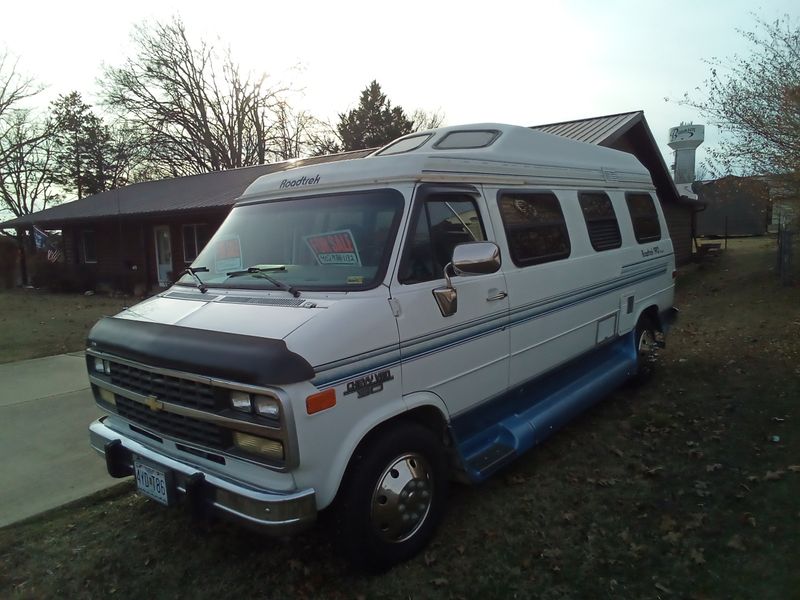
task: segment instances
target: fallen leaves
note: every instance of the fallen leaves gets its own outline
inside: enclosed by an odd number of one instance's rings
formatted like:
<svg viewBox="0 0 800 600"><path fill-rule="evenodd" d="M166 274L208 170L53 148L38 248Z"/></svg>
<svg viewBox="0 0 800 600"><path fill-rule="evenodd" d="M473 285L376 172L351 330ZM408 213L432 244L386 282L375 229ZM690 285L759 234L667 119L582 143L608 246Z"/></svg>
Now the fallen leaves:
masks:
<svg viewBox="0 0 800 600"><path fill-rule="evenodd" d="M780 470L775 471L767 471L763 479L766 481L776 481L782 479L786 471Z"/></svg>
<svg viewBox="0 0 800 600"><path fill-rule="evenodd" d="M729 540L726 545L726 546L735 550L743 552L747 550L744 544L740 535L735 533Z"/></svg>
<svg viewBox="0 0 800 600"><path fill-rule="evenodd" d="M704 558L704 552L703 548L692 548L689 552L689 557L692 563L696 565L702 565L706 563L705 556Z"/></svg>

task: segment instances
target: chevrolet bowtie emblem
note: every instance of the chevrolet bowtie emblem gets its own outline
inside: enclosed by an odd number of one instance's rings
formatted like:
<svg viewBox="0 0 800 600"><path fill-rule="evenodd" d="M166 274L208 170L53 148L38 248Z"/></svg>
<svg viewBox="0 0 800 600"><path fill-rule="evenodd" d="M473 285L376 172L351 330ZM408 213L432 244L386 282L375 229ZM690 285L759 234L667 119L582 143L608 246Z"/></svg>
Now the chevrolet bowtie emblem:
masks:
<svg viewBox="0 0 800 600"><path fill-rule="evenodd" d="M163 402L159 401L157 397L153 396L148 396L145 401L145 404L153 411L159 411L163 410L164 406Z"/></svg>

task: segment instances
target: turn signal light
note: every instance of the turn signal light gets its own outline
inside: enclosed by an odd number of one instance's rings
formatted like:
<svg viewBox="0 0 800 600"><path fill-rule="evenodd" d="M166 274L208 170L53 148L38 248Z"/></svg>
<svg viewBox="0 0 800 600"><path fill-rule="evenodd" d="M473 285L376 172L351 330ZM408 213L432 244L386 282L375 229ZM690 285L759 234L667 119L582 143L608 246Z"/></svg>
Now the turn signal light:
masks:
<svg viewBox="0 0 800 600"><path fill-rule="evenodd" d="M312 395L306 398L307 414L311 415L324 410L331 408L336 405L336 398L335 389L333 388Z"/></svg>

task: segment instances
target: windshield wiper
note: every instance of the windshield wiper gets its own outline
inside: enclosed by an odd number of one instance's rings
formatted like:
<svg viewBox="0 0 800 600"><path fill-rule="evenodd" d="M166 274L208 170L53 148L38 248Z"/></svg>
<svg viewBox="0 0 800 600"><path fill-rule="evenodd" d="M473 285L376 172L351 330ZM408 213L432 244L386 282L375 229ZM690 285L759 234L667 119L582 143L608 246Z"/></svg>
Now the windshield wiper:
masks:
<svg viewBox="0 0 800 600"><path fill-rule="evenodd" d="M179 279L186 274L190 274L197 282L197 287L202 293L206 293L207 287L201 279L197 274L199 272L207 272L210 270L206 267L200 266L202 267L186 267L183 271L179 273L177 278Z"/></svg>
<svg viewBox="0 0 800 600"><path fill-rule="evenodd" d="M229 278L246 275L250 275L254 277L266 279L267 280L281 290L289 292L296 298L300 296L300 292L292 286L267 274L269 272L286 272L286 267L281 265L275 266L263 266L255 265L244 270L240 270L226 273Z"/></svg>

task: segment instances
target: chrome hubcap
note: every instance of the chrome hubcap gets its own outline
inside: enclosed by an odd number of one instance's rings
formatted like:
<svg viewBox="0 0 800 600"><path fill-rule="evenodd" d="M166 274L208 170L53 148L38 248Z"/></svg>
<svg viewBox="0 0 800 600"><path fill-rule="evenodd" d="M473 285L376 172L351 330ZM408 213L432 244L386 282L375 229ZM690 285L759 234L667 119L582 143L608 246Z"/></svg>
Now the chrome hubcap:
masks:
<svg viewBox="0 0 800 600"><path fill-rule="evenodd" d="M654 362L656 358L657 345L654 333L650 329L645 329L640 336L638 344L638 352L640 361Z"/></svg>
<svg viewBox="0 0 800 600"><path fill-rule="evenodd" d="M415 453L408 453L397 458L382 472L372 496L371 520L378 534L386 541L397 543L402 542L410 537L421 527L430 510L433 493L433 483L429 466L424 457Z"/></svg>

